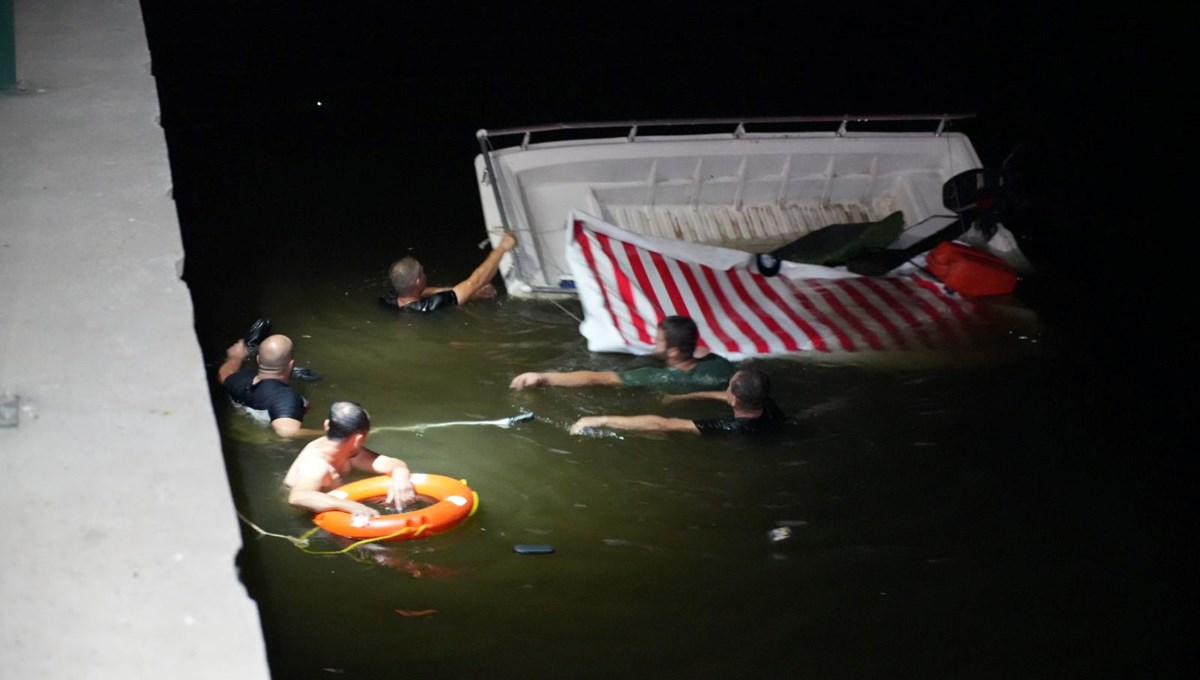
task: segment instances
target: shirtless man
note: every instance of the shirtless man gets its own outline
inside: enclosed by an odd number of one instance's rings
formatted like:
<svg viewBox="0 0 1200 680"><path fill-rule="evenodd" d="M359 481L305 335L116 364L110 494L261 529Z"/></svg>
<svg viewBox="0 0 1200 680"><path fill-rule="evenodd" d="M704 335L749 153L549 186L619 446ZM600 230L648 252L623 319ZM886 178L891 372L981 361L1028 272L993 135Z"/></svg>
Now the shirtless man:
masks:
<svg viewBox="0 0 1200 680"><path fill-rule="evenodd" d="M337 401L331 407L329 416L324 423L325 435L307 444L298 455L285 476L284 485L290 488L288 502L293 506L316 513L331 510L340 510L353 514L380 515L378 511L359 502L338 498L325 492L347 482L346 476L354 469L381 475L390 475L392 480L385 502L394 504L398 511L416 497L407 465L398 459L378 454L364 446L370 427L370 416L360 404L347 401Z"/></svg>
<svg viewBox="0 0 1200 680"><path fill-rule="evenodd" d="M490 282L497 272L501 257L517 245L516 237L506 232L497 246L468 278L451 288L427 288L424 269L415 258L406 257L396 261L389 267L389 278L394 292L381 296L381 302L386 306L419 313L426 313L463 304L474 298L494 297L495 291Z"/></svg>

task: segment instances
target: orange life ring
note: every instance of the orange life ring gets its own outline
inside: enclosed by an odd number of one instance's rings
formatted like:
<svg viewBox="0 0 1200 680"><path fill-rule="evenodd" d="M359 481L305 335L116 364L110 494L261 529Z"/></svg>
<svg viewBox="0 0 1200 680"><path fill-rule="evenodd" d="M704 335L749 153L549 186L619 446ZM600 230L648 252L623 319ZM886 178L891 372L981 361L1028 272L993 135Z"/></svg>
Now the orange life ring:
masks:
<svg viewBox="0 0 1200 680"><path fill-rule="evenodd" d="M409 540L444 533L458 526L474 514L478 507L478 495L462 480L436 474L412 473L411 478L416 493L437 498L437 503L421 509L403 513L365 517L338 510L320 512L313 520L317 526L331 533L354 539L378 538L385 541ZM330 495L355 501L386 496L391 482L390 475L382 475L352 482L330 491Z"/></svg>

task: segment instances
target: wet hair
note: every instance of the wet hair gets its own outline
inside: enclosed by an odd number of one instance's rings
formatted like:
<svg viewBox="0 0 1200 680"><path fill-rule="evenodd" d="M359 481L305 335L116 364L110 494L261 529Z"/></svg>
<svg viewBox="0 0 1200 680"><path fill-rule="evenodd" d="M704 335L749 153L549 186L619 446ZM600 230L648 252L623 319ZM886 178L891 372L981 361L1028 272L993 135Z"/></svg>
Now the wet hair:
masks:
<svg viewBox="0 0 1200 680"><path fill-rule="evenodd" d="M397 295L404 296L418 294L420 290L414 290L418 280L423 271L419 262L414 258L410 256L396 261L390 266L388 275L392 286Z"/></svg>
<svg viewBox="0 0 1200 680"><path fill-rule="evenodd" d="M337 401L331 405L328 418L329 424L327 435L330 440L342 441L355 434L361 433L365 434L369 432L371 424L369 414L359 403L348 401Z"/></svg>
<svg viewBox="0 0 1200 680"><path fill-rule="evenodd" d="M770 392L770 381L768 376L759 368L752 366L743 366L738 371L729 389L745 409L754 410L762 408L765 404Z"/></svg>
<svg viewBox="0 0 1200 680"><path fill-rule="evenodd" d="M689 317L675 315L664 317L658 326L663 332L667 348L675 348L688 357L694 354L698 338L698 330L694 321Z"/></svg>

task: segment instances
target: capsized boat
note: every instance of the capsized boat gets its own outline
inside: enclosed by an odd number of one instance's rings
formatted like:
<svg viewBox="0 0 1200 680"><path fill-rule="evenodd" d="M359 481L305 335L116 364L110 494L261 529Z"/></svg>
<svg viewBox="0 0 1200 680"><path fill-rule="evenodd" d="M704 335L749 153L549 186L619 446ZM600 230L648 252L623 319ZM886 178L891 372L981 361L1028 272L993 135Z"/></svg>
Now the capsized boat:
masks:
<svg viewBox="0 0 1200 680"><path fill-rule="evenodd" d="M1024 275L1032 268L991 208L1003 192L1003 176L985 170L967 136L946 130L948 125L969 115L932 116L811 117L565 124L477 132L482 151L475 161L485 224L495 244L504 230L515 231L520 244L500 265L508 293L517 298L580 297L586 317L581 329L594 351L650 352L655 322L665 314L685 313L699 322L703 344L732 357L789 353L810 350L834 353L941 345L937 337L961 339L962 329L948 329L947 319L965 320L977 302L959 300L922 269L926 252L938 241L958 237ZM873 256L850 262L856 246L888 247L861 251ZM906 278L897 290L878 278ZM496 147L498 139L513 139L513 145ZM533 135L559 138L534 143Z"/></svg>

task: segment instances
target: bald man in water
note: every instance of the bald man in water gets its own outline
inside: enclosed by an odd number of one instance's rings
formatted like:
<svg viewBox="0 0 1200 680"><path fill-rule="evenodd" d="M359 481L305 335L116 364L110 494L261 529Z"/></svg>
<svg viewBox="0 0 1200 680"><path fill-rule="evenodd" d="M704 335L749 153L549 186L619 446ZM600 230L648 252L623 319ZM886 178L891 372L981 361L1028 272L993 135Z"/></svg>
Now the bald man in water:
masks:
<svg viewBox="0 0 1200 680"><path fill-rule="evenodd" d="M302 428L302 420L307 410L307 403L288 383L294 366L293 343L287 336L277 334L266 337L259 345L257 356L257 369L238 370L251 353L245 341L240 339L226 350L226 358L218 370L218 380L230 397L237 403L265 415L274 431L281 437L321 436L324 432Z"/></svg>

